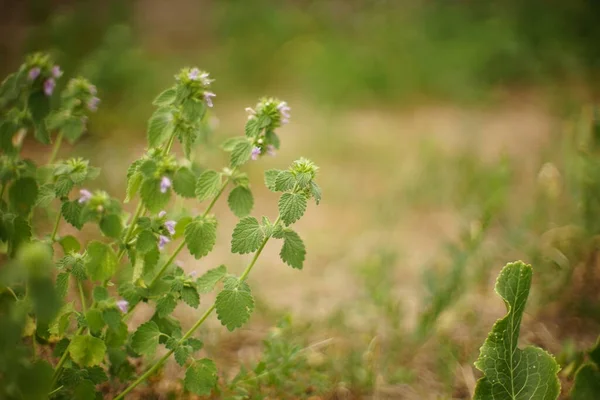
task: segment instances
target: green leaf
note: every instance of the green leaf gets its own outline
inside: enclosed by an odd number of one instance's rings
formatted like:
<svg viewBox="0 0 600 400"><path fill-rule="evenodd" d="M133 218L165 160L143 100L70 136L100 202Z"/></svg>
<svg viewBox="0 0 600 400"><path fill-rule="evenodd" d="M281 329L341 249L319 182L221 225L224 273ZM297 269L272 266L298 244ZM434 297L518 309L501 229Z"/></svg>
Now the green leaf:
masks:
<svg viewBox="0 0 600 400"><path fill-rule="evenodd" d="M137 238L136 243L136 250L141 253L144 254L153 250L157 248L157 237L149 230L145 230L140 232Z"/></svg>
<svg viewBox="0 0 600 400"><path fill-rule="evenodd" d="M193 308L197 308L199 306L200 302L200 298L198 292L195 287L185 286L182 291L181 293L181 297L183 301L191 307Z"/></svg>
<svg viewBox="0 0 600 400"><path fill-rule="evenodd" d="M283 245L280 252L280 256L283 261L290 266L297 269L302 269L305 258L306 252L305 246L302 240L296 232L290 229L286 229L283 233L284 244Z"/></svg>
<svg viewBox="0 0 600 400"><path fill-rule="evenodd" d="M103 320L101 311L96 308L92 308L86 312L85 316L88 326L90 330L93 334L98 334L104 328L105 324L104 320Z"/></svg>
<svg viewBox="0 0 600 400"><path fill-rule="evenodd" d="M77 200L69 201L62 203L61 210L62 215L65 220L66 221L77 229L79 230L82 228L83 224L81 215L83 207Z"/></svg>
<svg viewBox="0 0 600 400"><path fill-rule="evenodd" d="M200 396L209 395L216 384L218 379L216 366L212 360L205 358L194 362L186 371L184 382L186 390Z"/></svg>
<svg viewBox="0 0 600 400"><path fill-rule="evenodd" d="M93 298L95 302L99 302L104 301L109 299L109 295L108 291L105 287L101 286L95 286L93 290Z"/></svg>
<svg viewBox="0 0 600 400"><path fill-rule="evenodd" d="M560 391L560 385L557 375L560 368L552 356L540 348L529 346L522 350L517 347L521 321L530 289L532 277L532 266L519 262L507 264L501 272L496 283L495 291L504 299L508 311L507 315L496 322L480 350L480 355L474 366L485 374L477 383L473 400L554 400L558 398Z"/></svg>
<svg viewBox="0 0 600 400"><path fill-rule="evenodd" d="M196 280L197 288L200 293L208 293L212 291L217 283L224 277L227 271L225 265L220 265L219 267L209 270Z"/></svg>
<svg viewBox="0 0 600 400"><path fill-rule="evenodd" d="M65 297L68 291L69 285L69 281L70 273L68 272L62 272L57 275L56 280L56 289L57 293L61 298Z"/></svg>
<svg viewBox="0 0 600 400"><path fill-rule="evenodd" d="M287 225L289 225L300 219L303 215L306 209L307 204L307 200L303 193L284 193L281 197L278 204L280 216L282 221Z"/></svg>
<svg viewBox="0 0 600 400"><path fill-rule="evenodd" d="M79 242L75 237L71 235L68 235L63 237L59 240L59 244L60 244L65 254L67 254L73 252L79 252L81 248L81 246Z"/></svg>
<svg viewBox="0 0 600 400"><path fill-rule="evenodd" d="M140 192L140 196L143 203L149 211L153 213L157 213L164 209L167 204L169 200L171 195L171 191L167 190L165 194L160 191L160 185L161 179L155 178L157 179L147 179L143 181Z"/></svg>
<svg viewBox="0 0 600 400"><path fill-rule="evenodd" d="M225 151L229 152L233 150L237 144L243 142L247 142L247 139L244 137L233 137L226 140L222 143L221 148Z"/></svg>
<svg viewBox="0 0 600 400"><path fill-rule="evenodd" d="M296 183L296 179L294 175L289 171L280 171L280 172L275 179L275 191L283 192L288 191L292 189Z"/></svg>
<svg viewBox="0 0 600 400"><path fill-rule="evenodd" d="M586 363L576 372L575 381L570 394L572 400L597 400L600 396L600 370L598 366L590 363Z"/></svg>
<svg viewBox="0 0 600 400"><path fill-rule="evenodd" d="M184 366L191 353L191 348L188 346L184 345L180 345L175 348L174 352L174 356L176 361L180 366Z"/></svg>
<svg viewBox="0 0 600 400"><path fill-rule="evenodd" d="M29 108L35 127L34 137L43 144L50 144L51 142L49 133L46 128L44 120L49 113L50 109L50 99L41 90L34 92L29 96L27 104Z"/></svg>
<svg viewBox="0 0 600 400"><path fill-rule="evenodd" d="M193 351L198 351L203 348L203 343L201 340L194 338L188 338L185 343L191 347Z"/></svg>
<svg viewBox="0 0 600 400"><path fill-rule="evenodd" d="M238 223L234 229L232 236L231 251L234 253L244 254L256 251L260 246L264 238L264 232L255 217L243 217Z"/></svg>
<svg viewBox="0 0 600 400"><path fill-rule="evenodd" d="M110 279L116 271L117 265L118 263L116 255L111 247L98 241L93 241L88 244L87 252L88 256L86 260L86 268L88 273L92 280L102 281Z"/></svg>
<svg viewBox="0 0 600 400"><path fill-rule="evenodd" d="M167 294L159 299L156 304L156 312L158 313L159 317L163 318L171 314L174 310L177 305L177 302L173 295Z"/></svg>
<svg viewBox="0 0 600 400"><path fill-rule="evenodd" d="M185 227L185 241L190 252L197 259L207 255L214 247L216 240L216 233L217 223L214 217L197 217Z"/></svg>
<svg viewBox="0 0 600 400"><path fill-rule="evenodd" d="M78 335L73 338L69 347L69 353L71 357L78 365L91 367L95 365L99 365L103 361L106 350L106 345L102 340L88 335Z"/></svg>
<svg viewBox="0 0 600 400"><path fill-rule="evenodd" d="M57 315L50 325L49 330L50 334L54 335L58 337L62 337L68 328L70 321L70 317L75 311L72 301L63 305L58 312Z"/></svg>
<svg viewBox="0 0 600 400"><path fill-rule="evenodd" d="M174 239L176 239L183 236L185 231L185 229L189 223L193 220L193 218L189 216L185 216L185 217L180 218L177 222L175 226L175 233L173 236Z"/></svg>
<svg viewBox="0 0 600 400"><path fill-rule="evenodd" d="M35 204L38 196L38 188L37 183L34 178L20 178L11 185L9 192L9 199L13 210L22 215L28 215Z"/></svg>
<svg viewBox="0 0 600 400"><path fill-rule="evenodd" d="M83 119L79 117L72 117L65 120L60 129L63 135L69 143L73 144L75 142L81 137L85 130L86 125Z"/></svg>
<svg viewBox="0 0 600 400"><path fill-rule="evenodd" d="M237 167L242 165L250 159L253 147L252 143L246 140L247 141L241 141L236 144L231 153L230 163L231 167Z"/></svg>
<svg viewBox="0 0 600 400"><path fill-rule="evenodd" d="M274 192L277 191L276 188L276 180L278 176L282 171L277 169L271 169L266 171L265 172L264 177L264 181L266 186L269 190Z"/></svg>
<svg viewBox="0 0 600 400"><path fill-rule="evenodd" d="M251 137L252 138L256 136L260 133L261 128L261 124L257 118L252 118L247 120L245 127L245 133L247 137Z"/></svg>
<svg viewBox="0 0 600 400"><path fill-rule="evenodd" d="M195 195L198 200L201 201L214 197L220 190L222 182L221 181L221 174L213 170L207 170L202 173L198 179L195 188Z"/></svg>
<svg viewBox="0 0 600 400"><path fill-rule="evenodd" d="M176 93L177 95L176 89L173 87L164 91L157 96L154 100L152 104L156 106L163 107L171 105L175 100L176 98Z"/></svg>
<svg viewBox="0 0 600 400"><path fill-rule="evenodd" d="M242 186L238 186L230 192L228 199L228 204L232 212L238 217L244 217L248 215L251 211L253 207L254 203L253 195L249 188Z"/></svg>
<svg viewBox="0 0 600 400"><path fill-rule="evenodd" d="M41 186L40 185L37 200L35 206L43 208L47 208L56 197L55 188L53 184L45 184Z"/></svg>
<svg viewBox="0 0 600 400"><path fill-rule="evenodd" d="M120 236L123 229L122 220L118 215L114 214L109 214L102 217L99 224L102 233L108 237L118 239Z"/></svg>
<svg viewBox="0 0 600 400"><path fill-rule="evenodd" d="M122 320L121 319L122 314L119 309L112 307L114 308L109 308L105 309L102 313L102 317L104 321L111 330L116 331L120 330Z"/></svg>
<svg viewBox="0 0 600 400"><path fill-rule="evenodd" d="M48 399L48 394L52 389L52 384L53 368L47 361L39 360L34 362L25 369L21 366L14 365L12 368L19 372L16 383L12 380L15 375L15 371L3 374L11 376L11 386L19 388L20 392L18 396L3 396L3 398L17 398L31 400L44 400ZM10 390L8 387L3 385L4 394ZM4 381L9 380L4 377Z"/></svg>
<svg viewBox="0 0 600 400"><path fill-rule="evenodd" d="M254 308L254 300L250 288L246 282L238 280L236 277L227 277L224 282L224 288L217 296L215 304L218 318L221 322L228 330L232 331L236 328L241 327L249 318Z"/></svg>
<svg viewBox="0 0 600 400"><path fill-rule="evenodd" d="M195 174L187 167L181 167L177 169L173 178L173 188L176 193L181 196L187 198L191 198L195 197L196 183L197 179Z"/></svg>
<svg viewBox="0 0 600 400"><path fill-rule="evenodd" d="M156 351L161 333L157 324L152 320L141 325L132 336L131 341L131 346L136 353L148 356L152 356Z"/></svg>
<svg viewBox="0 0 600 400"><path fill-rule="evenodd" d="M172 133L174 128L173 120L173 116L169 108L158 108L149 120L147 136L148 143L150 147L159 147L167 140L168 140Z"/></svg>
<svg viewBox="0 0 600 400"><path fill-rule="evenodd" d="M54 185L56 197L67 197L70 192L73 189L74 183L69 176L65 175L60 175L57 179Z"/></svg>
<svg viewBox="0 0 600 400"><path fill-rule="evenodd" d="M322 193L320 188L315 182L311 181L310 180L310 185L311 193L317 205L319 205L322 197Z"/></svg>

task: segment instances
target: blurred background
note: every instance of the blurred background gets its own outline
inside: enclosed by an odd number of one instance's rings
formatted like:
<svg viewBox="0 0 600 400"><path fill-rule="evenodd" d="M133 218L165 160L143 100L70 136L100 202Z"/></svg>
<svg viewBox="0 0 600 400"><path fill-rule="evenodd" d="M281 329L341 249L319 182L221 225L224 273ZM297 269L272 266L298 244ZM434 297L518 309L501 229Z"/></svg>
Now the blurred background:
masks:
<svg viewBox="0 0 600 400"><path fill-rule="evenodd" d="M381 399L469 399L480 373L471 366L493 322L505 314L503 303L492 291L495 277L506 262L521 259L534 265L534 285L522 331L523 342L537 344L556 354L563 368L561 375L565 394L582 354L595 340L599 331L599 270L595 255L600 216L600 164L596 161L600 132L593 108L600 65L600 1L506 0L502 2L419 0L271 0L5 1L0 1L0 72L4 76L17 67L26 53L50 50L68 77L83 75L96 85L102 102L83 141L61 153L87 156L104 171L96 184L123 199L126 166L143 152L152 99L170 84L181 66L196 66L210 72L216 97L210 120L212 133L194 157L200 163L218 169L227 159L218 146L225 138L241 134L246 117L244 109L265 94L287 100L292 108L292 123L281 130L282 151L275 157L248 166L257 202L253 215L274 215L277 199L261 185L264 169L283 168L302 155L321 166L319 180L325 198L319 207L311 206L298 228L309 249L304 271L292 271L279 261L277 247L270 247L250 280L259 305L249 324L232 334L213 321L205 330L207 353L216 359L224 381L222 395L242 398ZM223 203L215 209L221 222L216 250L201 261L181 257L185 269L203 271L224 262L234 271L242 271L247 258L229 254L229 239L236 219ZM139 397L178 395L180 369L171 365ZM197 316L183 309L176 313L188 327ZM177 206L201 210L203 206L190 202ZM137 323L146 320L152 310L142 310ZM40 146L32 155L48 151Z"/></svg>

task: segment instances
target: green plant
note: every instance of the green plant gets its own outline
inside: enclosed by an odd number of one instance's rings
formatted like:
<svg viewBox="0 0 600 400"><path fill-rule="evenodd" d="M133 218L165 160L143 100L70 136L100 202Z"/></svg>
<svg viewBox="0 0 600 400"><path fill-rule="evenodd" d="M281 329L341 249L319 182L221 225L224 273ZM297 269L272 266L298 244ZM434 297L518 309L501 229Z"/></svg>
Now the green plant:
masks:
<svg viewBox="0 0 600 400"><path fill-rule="evenodd" d="M478 382L475 390L474 399L508 399L512 400L527 399L553 400L557 399L560 392L560 385L557 375L560 368L552 356L540 348L529 346L522 350L518 348L518 342L521 322L523 315L531 284L532 274L532 266L519 262L507 264L501 272L496 283L495 289L504 301L508 312L506 316L496 322L480 350L480 356L474 365L485 375Z"/></svg>
<svg viewBox="0 0 600 400"><path fill-rule="evenodd" d="M88 112L97 108L96 88L83 78L72 79L61 94L60 104L53 102L54 85L62 73L47 55L35 54L3 82L0 90L1 180L0 236L8 262L1 275L2 337L0 344L8 356L0 366L2 398L96 398L98 384L110 380L116 389L125 388L114 398L121 399L158 370L173 355L178 364L186 368L185 389L200 395L210 394L217 382L217 368L209 358L196 359L192 356L204 346L194 334L214 311L230 332L247 322L254 308L254 298L246 280L270 238L283 240L280 258L294 269L302 269L306 252L303 240L290 226L302 217L311 198L318 204L322 194L315 180L318 167L304 157L285 170L267 170L264 182L272 192L281 192L276 219L249 217L254 204L248 176L240 170L244 164L280 149L276 129L288 122L290 109L285 102L270 98L262 99L249 113L244 135L227 140L222 148L230 154L230 162L222 171L200 170L189 159L203 129L202 120L215 95L209 90L212 80L206 72L186 67L176 76L176 83L152 102L157 108L148 123L148 151L128 168L125 204L139 196L140 201L131 217L124 212L119 201L103 191L89 191L82 186L101 172L81 158L57 160L63 138L74 143L85 131ZM216 245L217 219L210 211L229 186L228 206L240 220L232 233L231 252L239 254L255 253L240 277L228 273L224 265L208 270L198 278L174 265L175 257L186 248L197 260L207 255ZM170 314L181 301L194 309L200 305L200 295L218 289L216 300L186 332ZM41 144L50 144L55 131L54 147L45 166L20 157L24 137L30 131ZM176 196L209 203L201 215L182 215L175 221L167 211L170 199ZM62 219L79 231L87 224L97 224L102 236L82 245L75 236L60 234ZM126 322L140 302L154 305L154 316L131 333ZM152 357L162 344L168 351L150 364L138 378L130 358ZM35 214L36 209L52 211L54 202L60 204L50 233L43 236L44 218ZM181 144L186 158L179 160L171 152L176 140ZM181 240L169 257L165 255L170 241ZM80 300L71 302L68 295L73 284ZM28 379L39 381L32 395ZM52 348L52 355L39 347ZM78 187L79 198L71 194Z"/></svg>
<svg viewBox="0 0 600 400"><path fill-rule="evenodd" d="M587 354L589 360L581 365L576 374L574 384L571 390L571 398L574 400L590 400L597 399L600 395L600 337L595 346Z"/></svg>

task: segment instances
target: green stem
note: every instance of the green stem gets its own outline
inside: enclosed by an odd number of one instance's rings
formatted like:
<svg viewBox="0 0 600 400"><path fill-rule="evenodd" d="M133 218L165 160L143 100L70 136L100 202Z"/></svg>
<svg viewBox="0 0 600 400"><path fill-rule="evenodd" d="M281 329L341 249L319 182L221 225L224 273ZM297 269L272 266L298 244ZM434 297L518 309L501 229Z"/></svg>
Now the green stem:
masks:
<svg viewBox="0 0 600 400"><path fill-rule="evenodd" d="M141 201L137 207L132 220L129 226L124 239L124 246L119 252L117 256L119 262L125 253L127 244L131 239L135 226L135 224L139 217L145 212L145 208Z"/></svg>
<svg viewBox="0 0 600 400"><path fill-rule="evenodd" d="M79 290L81 305L83 313L86 313L87 311L86 303L85 298L84 289L83 291L83 286L80 280L77 280Z"/></svg>
<svg viewBox="0 0 600 400"><path fill-rule="evenodd" d="M56 158L57 155L62 143L63 136L62 132L59 132L56 139L49 159L47 163L52 164Z"/></svg>
<svg viewBox="0 0 600 400"><path fill-rule="evenodd" d="M52 391L48 394L49 397L53 395L62 389L65 386L61 386Z"/></svg>
<svg viewBox="0 0 600 400"><path fill-rule="evenodd" d="M148 378L153 373L164 364L174 351L175 350L171 350L162 357L147 371L115 398L114 400L122 399L137 386ZM181 344L191 336L206 320L216 308L216 303L213 304L203 315L184 335L179 341L177 345ZM270 238L271 237L266 237L255 254L253 258L240 277L240 280L245 280L253 268L263 250ZM277 225L280 220L279 216L273 225Z"/></svg>
<svg viewBox="0 0 600 400"><path fill-rule="evenodd" d="M52 233L50 238L53 243L55 241L59 226L61 218L61 214L60 210L59 210L56 217Z"/></svg>
<svg viewBox="0 0 600 400"><path fill-rule="evenodd" d="M3 184L0 190L0 200L4 199L3 198L6 187L6 184Z"/></svg>
<svg viewBox="0 0 600 400"><path fill-rule="evenodd" d="M59 361L56 366L51 385L50 387L53 388L58 380L61 374L62 370L62 368L68 357L70 344L69 345L65 350ZM80 335L84 331L84 327L80 327L77 331L74 336L76 336Z"/></svg>
<svg viewBox="0 0 600 400"><path fill-rule="evenodd" d="M12 295L18 303L19 300L20 301L16 294L15 293L10 287L6 286L5 288L8 292L12 294Z"/></svg>
<svg viewBox="0 0 600 400"><path fill-rule="evenodd" d="M36 361L37 357L37 345L36 336L36 332L37 326L35 330L34 328L34 331L32 335L32 345L33 357L33 361Z"/></svg>

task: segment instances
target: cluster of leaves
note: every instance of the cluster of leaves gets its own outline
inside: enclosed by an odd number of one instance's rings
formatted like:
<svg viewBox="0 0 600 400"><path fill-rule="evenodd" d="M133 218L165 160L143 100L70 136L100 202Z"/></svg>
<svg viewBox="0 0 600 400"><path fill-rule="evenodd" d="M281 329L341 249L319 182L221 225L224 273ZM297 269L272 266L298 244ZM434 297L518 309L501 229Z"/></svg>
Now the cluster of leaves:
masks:
<svg viewBox="0 0 600 400"><path fill-rule="evenodd" d="M217 382L217 367L211 359L195 357L204 344L193 334L213 311L230 332L247 322L254 308L254 298L246 279L270 238L283 240L280 255L283 262L296 269L302 269L306 253L303 241L290 226L304 215L309 200L321 201L321 191L315 180L318 168L306 158L296 161L286 170L268 170L264 181L271 191L281 193L276 220L251 217L254 201L248 177L239 167L279 148L279 138L274 131L289 120L288 104L271 98L259 100L248 120L244 136L228 140L222 147L230 153L230 163L220 171L201 168L190 160L193 148L201 136L207 109L213 106L209 74L194 68L184 68L176 77L176 83L153 100L157 108L148 123L148 150L128 168L125 203L140 198L134 215L127 215L119 201L102 190L89 191L84 186L101 172L81 157L55 161L63 138L74 143L85 131L88 112L97 109L96 88L81 77L69 81L56 104L52 99L55 82L62 74L47 55L35 54L17 72L6 79L0 88L0 126L2 154L0 158L0 241L8 262L0 275L2 331L0 342L7 360L0 363L1 398L91 399L101 397L96 386L107 381L127 388L115 398L122 398L156 371L172 355L185 370L185 389L200 395L210 394ZM175 265L175 259L185 248L197 260L214 250L218 226L212 207L230 186L227 203L239 221L232 233L231 252L255 255L240 277L229 273L223 264L197 277ZM185 332L172 313L180 303L197 310L204 294L217 290L216 301L190 329ZM31 160L21 159L20 149L29 131L41 144L55 143L47 165L38 166ZM204 213L196 215L166 211L173 196L207 203ZM97 225L99 236L82 245L74 235L60 235L63 220L78 231L86 224ZM142 301L155 308L152 317L130 333L126 320ZM40 237L44 224L33 224L54 213L53 231ZM133 359L146 357L152 361L140 378ZM185 158L179 160L171 151L176 139L181 145ZM153 358L161 345L168 351L158 361ZM179 240L179 245L167 256L168 243ZM40 345L51 348L51 355L39 349ZM33 389L27 380L39 382ZM46 213L33 214L36 208Z"/></svg>

